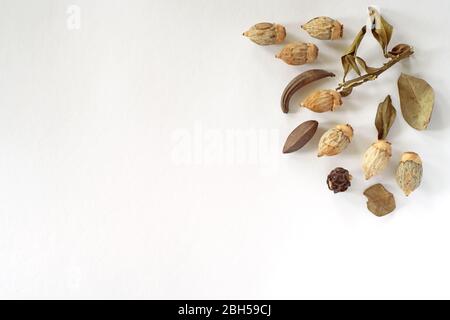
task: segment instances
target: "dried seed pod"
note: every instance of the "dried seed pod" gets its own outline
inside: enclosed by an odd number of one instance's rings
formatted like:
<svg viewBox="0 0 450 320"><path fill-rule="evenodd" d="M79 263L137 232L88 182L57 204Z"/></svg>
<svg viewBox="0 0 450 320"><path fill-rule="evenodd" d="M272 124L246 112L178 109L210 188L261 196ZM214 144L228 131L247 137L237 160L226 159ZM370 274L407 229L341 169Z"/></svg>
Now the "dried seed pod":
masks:
<svg viewBox="0 0 450 320"><path fill-rule="evenodd" d="M332 77L336 76L332 73L324 70L318 69L313 69L304 72L294 78L287 86L284 91L282 95L281 102L281 108L284 113L289 113L289 105L291 97L299 90L305 86L315 81L328 77Z"/></svg>
<svg viewBox="0 0 450 320"><path fill-rule="evenodd" d="M314 135L316 131L318 126L318 122L314 120L310 120L302 123L289 135L286 141L283 149L283 153L290 153L298 150L307 144L311 140Z"/></svg>
<svg viewBox="0 0 450 320"><path fill-rule="evenodd" d="M391 143L385 140L378 140L377 142L373 143L365 153L363 157L363 162L362 166L365 174L365 179L367 180L384 170L387 166L392 153Z"/></svg>
<svg viewBox="0 0 450 320"><path fill-rule="evenodd" d="M317 39L324 40L334 40L342 38L343 34L343 25L338 21L328 17L322 16L323 17L318 17L311 20L305 24L300 27L310 34L309 35Z"/></svg>
<svg viewBox="0 0 450 320"><path fill-rule="evenodd" d="M320 113L329 111L333 111L337 108L342 105L342 101L341 96L337 91L333 90L321 90L314 92L310 95L302 102L299 106L307 108L314 112Z"/></svg>
<svg viewBox="0 0 450 320"><path fill-rule="evenodd" d="M418 188L421 182L423 171L422 163L421 159L417 153L411 152L406 152L402 155L401 160L396 172L396 180L398 184L405 194L407 196L416 189Z"/></svg>
<svg viewBox="0 0 450 320"><path fill-rule="evenodd" d="M290 65L301 65L313 62L315 61L318 55L318 49L316 45L308 43L297 42L295 43L291 43L285 46L275 57L281 59L286 63Z"/></svg>
<svg viewBox="0 0 450 320"><path fill-rule="evenodd" d="M335 193L344 192L348 189L351 185L352 176L350 175L349 171L343 168L338 167L331 171L327 178L327 184L329 189Z"/></svg>
<svg viewBox="0 0 450 320"><path fill-rule="evenodd" d="M283 42L286 36L286 31L284 26L278 24L263 22L264 23L259 23L253 26L247 31L242 34L250 39L250 40L259 45L269 45L278 44Z"/></svg>
<svg viewBox="0 0 450 320"><path fill-rule="evenodd" d="M353 136L353 129L350 125L346 124L347 125L337 125L336 127L329 130L323 134L320 140L318 150L318 158L324 155L329 156L337 155L342 152L349 144Z"/></svg>

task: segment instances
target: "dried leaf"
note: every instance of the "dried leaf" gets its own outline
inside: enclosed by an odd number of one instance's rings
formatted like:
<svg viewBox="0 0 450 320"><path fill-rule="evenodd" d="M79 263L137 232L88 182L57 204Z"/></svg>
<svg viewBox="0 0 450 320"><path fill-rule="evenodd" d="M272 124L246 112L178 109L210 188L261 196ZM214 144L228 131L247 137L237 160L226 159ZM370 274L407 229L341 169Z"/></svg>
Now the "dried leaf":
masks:
<svg viewBox="0 0 450 320"><path fill-rule="evenodd" d="M413 52L413 48L410 45L406 44L398 44L389 51L389 56L394 57L407 54Z"/></svg>
<svg viewBox="0 0 450 320"><path fill-rule="evenodd" d="M385 56L387 56L387 49L392 36L393 31L393 27L385 20L375 8L369 6L369 11L372 24L372 33L375 38L379 43L382 49Z"/></svg>
<svg viewBox="0 0 450 320"><path fill-rule="evenodd" d="M352 44L341 58L342 64L344 71L344 81L349 71L352 69L359 75L361 75L361 73L358 66L356 62L356 56L358 48L360 44L366 33L366 27L364 26L356 36Z"/></svg>
<svg viewBox="0 0 450 320"><path fill-rule="evenodd" d="M375 121L375 125L378 131L378 140L385 140L395 120L396 116L396 110L392 104L392 101L390 95L388 95L383 102L379 104Z"/></svg>
<svg viewBox="0 0 450 320"><path fill-rule="evenodd" d="M366 72L370 74L375 72L379 70L378 68L370 67L367 64L362 58L358 57L356 57L356 59L358 63Z"/></svg>
<svg viewBox="0 0 450 320"><path fill-rule="evenodd" d="M425 80L402 73L398 80L398 85L402 114L407 123L412 127L418 130L424 130L427 128L430 121L433 109L435 97L433 89Z"/></svg>
<svg viewBox="0 0 450 320"><path fill-rule="evenodd" d="M386 189L382 184L375 184L364 191L364 195L368 198L367 205L368 209L376 216L381 217L386 215L394 211L396 207L394 195Z"/></svg>

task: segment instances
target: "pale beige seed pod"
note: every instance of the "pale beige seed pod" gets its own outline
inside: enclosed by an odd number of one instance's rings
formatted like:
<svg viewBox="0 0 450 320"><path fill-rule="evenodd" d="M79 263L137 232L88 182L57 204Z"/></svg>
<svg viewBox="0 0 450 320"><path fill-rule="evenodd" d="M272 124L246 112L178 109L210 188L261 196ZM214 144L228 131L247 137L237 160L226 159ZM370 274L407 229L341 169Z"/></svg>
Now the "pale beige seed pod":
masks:
<svg viewBox="0 0 450 320"><path fill-rule="evenodd" d="M350 125L346 124L347 125L338 125L334 128L327 131L323 134L320 140L318 150L318 157L324 156L331 156L336 155L340 153L348 146L352 139L353 135L353 129Z"/></svg>
<svg viewBox="0 0 450 320"><path fill-rule="evenodd" d="M388 164L392 154L392 150L391 143L385 140L378 140L377 142L373 143L365 153L363 157L363 163L362 165L366 180L378 174L386 168Z"/></svg>
<svg viewBox="0 0 450 320"><path fill-rule="evenodd" d="M342 105L342 101L340 93L334 90L320 90L312 93L304 100L300 104L301 107L307 108L314 112L321 113L329 111L333 111Z"/></svg>
<svg viewBox="0 0 450 320"><path fill-rule="evenodd" d="M286 31L284 26L278 24L263 22L264 23L259 23L253 26L247 31L242 34L250 39L250 40L259 45L269 45L278 44L283 42L286 36Z"/></svg>
<svg viewBox="0 0 450 320"><path fill-rule="evenodd" d="M422 163L421 159L417 153L411 152L405 152L402 156L398 167L396 173L396 180L398 184L405 194L408 197L414 190L418 188L421 182L422 178L423 170Z"/></svg>
<svg viewBox="0 0 450 320"><path fill-rule="evenodd" d="M343 34L343 25L338 21L328 17L322 16L323 17L318 17L311 20L305 24L300 27L309 33L309 35L317 39L324 40L334 40L342 38Z"/></svg>
<svg viewBox="0 0 450 320"><path fill-rule="evenodd" d="M290 65L301 65L314 62L317 58L318 54L318 49L316 45L309 43L296 42L292 43L286 45L275 57L281 59L286 63Z"/></svg>

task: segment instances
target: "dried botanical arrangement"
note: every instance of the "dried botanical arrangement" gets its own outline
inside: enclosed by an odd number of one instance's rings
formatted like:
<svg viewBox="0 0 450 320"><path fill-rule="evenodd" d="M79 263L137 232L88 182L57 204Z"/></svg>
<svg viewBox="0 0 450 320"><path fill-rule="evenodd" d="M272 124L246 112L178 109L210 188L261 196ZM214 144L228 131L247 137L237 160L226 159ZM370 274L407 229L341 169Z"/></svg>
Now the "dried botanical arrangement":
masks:
<svg viewBox="0 0 450 320"><path fill-rule="evenodd" d="M343 100L351 95L355 88L367 82L376 80L383 73L399 62L414 54L413 48L407 44L398 44L388 49L394 29L375 8L369 7L370 24L362 27L347 50L340 58L343 70L343 77L335 89L323 89L312 92L302 101L298 103L300 107L308 109L313 112L320 113L335 111L343 106ZM402 73L397 82L402 116L413 129L426 130L431 119L435 98L433 88L423 79ZM398 115L389 94L379 105L376 113L375 124L378 134L375 140L362 156L362 170L367 181L386 169L392 156L392 143L386 139ZM423 171L422 160L416 152L405 152L402 156L395 174L395 181L407 197L421 185ZM351 142L354 134L352 126L348 124L341 124L327 130L320 139L317 156L336 156L343 152ZM344 30L343 24L337 20L329 17L321 16L310 20L301 26L312 38L327 41L336 41L342 38ZM294 42L286 44L276 56L287 64L295 66L313 63L319 55L319 48L313 43ZM311 69L301 73L289 82L281 96L281 108L284 113L289 113L291 100L295 93L312 83L328 77L336 77L333 73L320 69ZM381 217L395 211L395 196L379 183L367 188L363 193L367 198L367 208L376 216ZM243 34L258 45L273 45L283 43L286 38L286 28L280 24L270 23L258 23ZM313 119L302 123L289 135L283 148L283 153L291 153L299 150L311 140L317 131L319 123ZM368 32L376 39L381 49L381 53L386 60L381 67L372 67L357 53L362 41ZM345 192L350 188L352 177L348 170L338 166L330 172L326 181L328 188L335 193ZM347 79L351 72L357 75L354 79Z"/></svg>

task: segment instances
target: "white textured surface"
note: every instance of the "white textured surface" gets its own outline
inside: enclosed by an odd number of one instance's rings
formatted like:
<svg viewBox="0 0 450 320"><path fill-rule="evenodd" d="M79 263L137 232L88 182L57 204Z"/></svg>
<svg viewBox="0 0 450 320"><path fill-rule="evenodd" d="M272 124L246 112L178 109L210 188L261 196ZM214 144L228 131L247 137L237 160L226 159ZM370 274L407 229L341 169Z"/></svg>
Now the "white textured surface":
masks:
<svg viewBox="0 0 450 320"><path fill-rule="evenodd" d="M298 73L310 67L290 67L272 57L281 47L259 47L241 37L241 33L257 21L276 21L287 26L290 40L312 41L320 47L320 58L312 67L325 68L342 77L339 57L366 19L366 3L359 1L200 1L0 0L0 298L450 298L450 268L449 143L450 139L449 22L450 1L377 1L384 15L396 27L392 43L407 42L415 46L416 56L385 73L379 80L356 90L338 113L318 115L302 109L287 115L280 112L279 99L284 86ZM314 154L319 135L302 151L291 155L280 154L285 138L298 123L315 118L322 124L319 134L336 123L347 122L355 127L355 140L342 156L318 160ZM377 104L390 93L399 115L390 135L394 150L393 161L386 172L369 183L363 181L359 158L377 135L373 123ZM437 102L429 131L418 132L407 126L400 113L396 81L401 71L425 78L435 88ZM402 151L415 150L424 158L424 184L407 200L393 181L393 171ZM300 24L318 15L330 15L345 24L345 40L331 43L316 41L298 29ZM382 220L371 215L365 207L364 188L381 181L396 195L398 210ZM355 179L351 190L345 194L333 195L324 184L327 173L336 166L348 167ZM369 36L362 53L374 65L380 62L377 44ZM71 4L81 8L81 29L72 31L66 24L76 11L66 12ZM334 87L338 78L322 81L310 89Z"/></svg>

